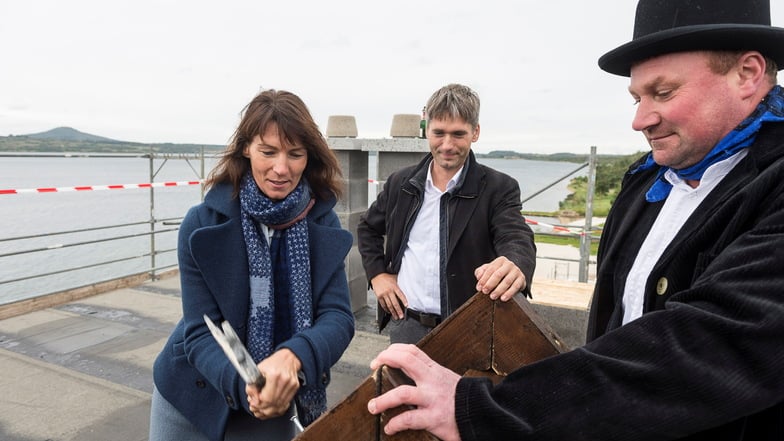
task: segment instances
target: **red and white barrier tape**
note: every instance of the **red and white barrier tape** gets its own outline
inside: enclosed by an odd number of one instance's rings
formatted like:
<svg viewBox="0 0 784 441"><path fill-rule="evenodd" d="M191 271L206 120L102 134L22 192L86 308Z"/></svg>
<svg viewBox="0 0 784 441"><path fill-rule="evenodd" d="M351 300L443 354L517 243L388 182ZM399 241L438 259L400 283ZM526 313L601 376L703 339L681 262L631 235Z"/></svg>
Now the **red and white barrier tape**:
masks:
<svg viewBox="0 0 784 441"><path fill-rule="evenodd" d="M533 225L541 226L550 229L557 232L562 232L579 235L583 235L584 233L582 230L572 229L565 227L553 225L548 224L540 222L527 218L525 218L526 223Z"/></svg>
<svg viewBox="0 0 784 441"><path fill-rule="evenodd" d="M0 195L9 194L42 193L62 192L85 191L115 190L122 189L135 189L159 187L169 187L193 185L198 185L203 182L199 180L197 181L183 181L161 182L150 183L130 184L106 185L75 186L69 187L47 187L28 189L0 189Z"/></svg>
<svg viewBox="0 0 784 441"><path fill-rule="evenodd" d="M531 219L525 218L526 223L550 229L556 232L569 233L569 234L582 235L584 234L582 230L578 229L572 229L565 227L552 225L536 221ZM380 181L372 179L368 179L368 183L375 184L382 184L386 181Z"/></svg>

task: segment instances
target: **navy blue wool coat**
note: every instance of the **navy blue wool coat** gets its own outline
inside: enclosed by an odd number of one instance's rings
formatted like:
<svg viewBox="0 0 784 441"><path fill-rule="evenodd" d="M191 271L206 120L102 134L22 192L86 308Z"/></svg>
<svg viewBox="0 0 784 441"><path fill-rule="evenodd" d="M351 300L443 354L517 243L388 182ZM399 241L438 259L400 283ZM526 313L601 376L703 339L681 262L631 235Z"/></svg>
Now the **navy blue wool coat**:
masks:
<svg viewBox="0 0 784 441"><path fill-rule="evenodd" d="M202 314L206 314L215 320L228 320L242 340L246 343L250 293L247 254L241 225L239 199L232 197L232 186L221 184L211 189L202 203L190 209L179 230L178 254L184 314L154 364L154 382L161 395L213 441L222 441L230 411L249 412L244 383L203 322ZM352 235L341 227L332 201L317 201L307 216L311 265L314 325L279 345L293 351L301 361L307 387L325 389L330 380L330 369L339 359L353 337L354 323L344 265L344 259L352 244Z"/></svg>

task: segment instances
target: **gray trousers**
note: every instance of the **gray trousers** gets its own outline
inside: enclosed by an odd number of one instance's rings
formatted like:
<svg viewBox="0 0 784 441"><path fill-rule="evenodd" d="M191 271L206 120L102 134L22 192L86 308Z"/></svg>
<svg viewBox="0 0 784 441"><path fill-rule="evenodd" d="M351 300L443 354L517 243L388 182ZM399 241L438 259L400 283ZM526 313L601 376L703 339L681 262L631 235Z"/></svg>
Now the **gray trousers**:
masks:
<svg viewBox="0 0 784 441"><path fill-rule="evenodd" d="M403 343L416 344L433 329L423 325L418 321L407 316L403 319L399 320L391 320L389 324L389 329L390 343Z"/></svg>

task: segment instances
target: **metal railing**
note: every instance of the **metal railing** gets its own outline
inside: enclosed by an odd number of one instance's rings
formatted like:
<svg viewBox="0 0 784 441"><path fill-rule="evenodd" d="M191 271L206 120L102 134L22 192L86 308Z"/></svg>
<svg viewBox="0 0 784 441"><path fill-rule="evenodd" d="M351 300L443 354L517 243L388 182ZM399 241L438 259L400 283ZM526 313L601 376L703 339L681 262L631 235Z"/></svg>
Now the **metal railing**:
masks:
<svg viewBox="0 0 784 441"><path fill-rule="evenodd" d="M551 260L565 262L576 262L578 265L578 281L584 283L589 281L590 265L596 265L596 261L590 258L591 243L599 240L598 236L594 235L595 232L601 231L594 228L592 224L593 212L593 203L596 171L597 165L597 152L595 146L591 146L589 160L579 165L574 169L568 173L537 191L528 196L522 200L523 204L575 174L584 168L588 167L587 180L588 178L586 201L586 212L584 217L585 221L583 226L579 227L569 226L570 230L578 229L578 232L571 232L571 235L579 237L580 244L579 248L580 252L580 259L572 259L560 257L550 257L537 255L537 259ZM557 236L563 236L563 234L556 234L544 232L537 232L536 235ZM556 224L551 227L567 227L566 225Z"/></svg>
<svg viewBox="0 0 784 441"><path fill-rule="evenodd" d="M0 288L6 285L99 268L129 262L142 262L143 268L97 280L92 280L72 285L63 284L51 292L36 294L37 298L82 288L86 285L95 285L119 278L141 276L154 280L162 273L174 270L178 267L176 259L176 247L161 247L160 236L177 233L182 217L155 218L156 202L155 186L149 186L149 219L131 222L10 237L0 239L0 259L33 255L59 249L84 249L100 243L118 243L123 240L147 238L149 247L146 252L131 252L96 262L85 263L0 279ZM141 157L149 159L149 182L153 183L165 164L171 160L185 160L202 183L205 175L205 159L203 150L200 154L160 154L152 152L148 154L136 155L115 155L99 154L94 156L107 157ZM586 224L581 227L571 227L580 238L581 243L579 259L539 255L537 259L553 260L567 263L567 276L570 271L568 267L569 263L577 263L579 267L579 282L588 282L589 266L595 264L588 252L591 241L597 240L591 225L589 208L586 218ZM595 148L592 148L592 157L588 163L581 164L571 172L528 197L524 202L534 197L573 175L584 168L589 166L589 181L592 185L595 168ZM81 235L102 236L70 240L69 236ZM200 200L204 198L204 186L200 185ZM201 162L198 167L193 167L192 160ZM89 156L89 154L68 154L72 156ZM175 254L167 263L163 258ZM541 231L536 235L552 235ZM155 160L163 161L156 168ZM593 199L590 191L588 200ZM51 244L53 237L58 240ZM551 234L558 237L564 234ZM0 300L0 307L5 303Z"/></svg>
<svg viewBox="0 0 784 441"><path fill-rule="evenodd" d="M176 248L156 250L152 248L152 252L133 255L96 263L70 267L54 271L44 272L12 279L0 280L0 285L46 277L78 270L93 268L132 260L149 258L151 263L149 268L144 271L149 273L151 278L155 279L156 273L177 266L176 264L172 264L156 267L154 257L158 255L174 252ZM123 234L97 239L67 243L61 243L40 247L36 247L4 253L0 253L0 258L37 253L57 249L82 246L99 243L139 237L149 236L154 248L154 235L177 231L179 228L170 228L156 231L152 225L149 232L130 234ZM140 225L149 225L159 222L165 225L170 225L172 221L179 222L182 218L155 220L87 228L74 230L62 231L41 234L0 239L0 243L7 242L22 242L29 239L36 239L56 237L68 234L108 230Z"/></svg>
<svg viewBox="0 0 784 441"><path fill-rule="evenodd" d="M155 185L149 185L149 219L136 221L0 238L0 259L13 258L15 262L22 260L29 263L25 269L32 270L25 274L15 274L10 277L0 278L0 288L9 287L16 290L16 284L36 286L34 297L39 298L59 294L124 278L138 278L141 274L145 279L156 280L160 274L174 270L178 267L176 256L176 240L170 240L168 246L158 239L162 236L176 234L183 217L156 218L156 194ZM205 170L204 150L197 154L160 154L151 150L149 154L99 154L81 153L47 154L46 157L54 157L149 158L149 184L154 183L159 173L169 160L185 160L198 179L197 183L203 182ZM71 250L71 255L90 254L96 247L113 245L111 258L90 262L81 261L70 265L71 259L59 259L54 266L50 264L53 258L48 255L57 250ZM61 277L51 292L42 292L36 282L54 276L70 275L89 270L93 278ZM131 246L113 246L142 239L148 242L147 252L136 242ZM0 301L0 305L25 301L31 297L17 297L9 301ZM28 157L41 157L40 154L6 154L1 156ZM200 199L204 196L203 185L199 185ZM190 161L199 161L201 166L195 167ZM173 256L173 258L161 259L162 256ZM107 268L116 268L113 272Z"/></svg>

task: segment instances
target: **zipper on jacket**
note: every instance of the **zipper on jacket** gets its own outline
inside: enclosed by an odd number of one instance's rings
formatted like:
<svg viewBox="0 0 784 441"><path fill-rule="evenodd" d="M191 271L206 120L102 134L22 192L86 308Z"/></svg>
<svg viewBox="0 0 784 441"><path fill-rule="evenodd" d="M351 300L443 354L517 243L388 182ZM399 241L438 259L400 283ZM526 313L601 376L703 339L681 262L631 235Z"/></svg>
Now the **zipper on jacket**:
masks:
<svg viewBox="0 0 784 441"><path fill-rule="evenodd" d="M416 194L407 190L405 187L400 190L411 195L414 200L414 203L411 210L407 213L407 217L404 225L403 234L401 238L400 246L395 255L395 259L392 263L392 269L397 268L398 273L401 265L403 253L407 245L408 239L413 225L413 221L421 208L422 199Z"/></svg>

